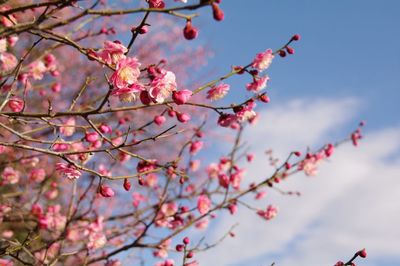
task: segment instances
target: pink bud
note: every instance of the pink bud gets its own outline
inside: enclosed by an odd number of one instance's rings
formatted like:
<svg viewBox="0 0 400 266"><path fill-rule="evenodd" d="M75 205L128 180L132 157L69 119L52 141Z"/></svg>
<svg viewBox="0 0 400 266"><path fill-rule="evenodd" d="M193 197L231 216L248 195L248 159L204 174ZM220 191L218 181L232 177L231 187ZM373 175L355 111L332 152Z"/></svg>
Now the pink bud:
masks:
<svg viewBox="0 0 400 266"><path fill-rule="evenodd" d="M21 112L23 110L24 106L24 102L21 98L17 97L13 97L8 101L8 105L13 112Z"/></svg>
<svg viewBox="0 0 400 266"><path fill-rule="evenodd" d="M191 118L188 114L184 113L177 113L177 118L179 122L183 123L187 123Z"/></svg>
<svg viewBox="0 0 400 266"><path fill-rule="evenodd" d="M212 3L213 16L216 21L222 21L224 18L224 13L219 7L216 3Z"/></svg>
<svg viewBox="0 0 400 266"><path fill-rule="evenodd" d="M186 103L192 95L192 91L184 89L185 90L175 91L173 92L172 97L173 100L176 104L181 105Z"/></svg>
<svg viewBox="0 0 400 266"><path fill-rule="evenodd" d="M198 35L198 30L192 26L192 25L191 21L187 21L186 25L183 31L184 36L187 40L191 40L195 39Z"/></svg>
<svg viewBox="0 0 400 266"><path fill-rule="evenodd" d="M190 239L187 237L186 236L183 240L183 242L186 246L187 245L190 243Z"/></svg>
<svg viewBox="0 0 400 266"><path fill-rule="evenodd" d="M279 53L279 56L283 57L281 58L286 57L286 52L283 50L279 50L278 55Z"/></svg>
<svg viewBox="0 0 400 266"><path fill-rule="evenodd" d="M131 184L128 179L124 179L124 181L123 186L126 191L129 191L131 187Z"/></svg>
<svg viewBox="0 0 400 266"><path fill-rule="evenodd" d="M290 54L294 54L295 51L294 50L292 47L287 46L286 49L287 53Z"/></svg>
<svg viewBox="0 0 400 266"><path fill-rule="evenodd" d="M146 34L148 32L148 28L145 24L144 26L138 29L138 33L141 34Z"/></svg>
<svg viewBox="0 0 400 266"><path fill-rule="evenodd" d="M195 154L202 149L203 146L203 142L201 141L194 141L196 142L192 142L190 146L190 152L193 156Z"/></svg>
<svg viewBox="0 0 400 266"><path fill-rule="evenodd" d="M300 157L301 156L301 152L297 151L293 152L293 153L296 157Z"/></svg>
<svg viewBox="0 0 400 266"><path fill-rule="evenodd" d="M270 99L268 95L264 94L260 96L259 99L261 101L265 103L269 103L270 101Z"/></svg>
<svg viewBox="0 0 400 266"><path fill-rule="evenodd" d="M115 194L113 190L109 187L105 185L101 185L100 188L100 194L104 197L113 197Z"/></svg>
<svg viewBox="0 0 400 266"><path fill-rule="evenodd" d="M254 155L252 154L247 154L246 157L247 161L249 162L253 161L254 157Z"/></svg>
<svg viewBox="0 0 400 266"><path fill-rule="evenodd" d="M60 92L61 90L61 84L59 83L55 83L51 86L51 90L56 93Z"/></svg>
<svg viewBox="0 0 400 266"><path fill-rule="evenodd" d="M147 91L142 91L141 90L140 95L139 97L141 102L145 105L149 105L151 103L151 99Z"/></svg>
<svg viewBox="0 0 400 266"><path fill-rule="evenodd" d="M290 39L294 41L299 41L301 38L302 37L298 34L296 34Z"/></svg>
<svg viewBox="0 0 400 266"><path fill-rule="evenodd" d="M99 130L104 134L110 133L112 132L112 128L109 126L105 124L101 124L103 125L100 125Z"/></svg>
<svg viewBox="0 0 400 266"><path fill-rule="evenodd" d="M90 142L91 143L95 142L96 141L97 141L99 136L97 132L89 132L91 133L86 133L85 137L86 141Z"/></svg>
<svg viewBox="0 0 400 266"><path fill-rule="evenodd" d="M188 259L193 258L194 254L192 251L189 251L186 256L186 258L190 258Z"/></svg>
<svg viewBox="0 0 400 266"><path fill-rule="evenodd" d="M161 115L158 115L154 117L154 123L158 125L159 126L160 126L165 123L166 119L165 117Z"/></svg>
<svg viewBox="0 0 400 266"><path fill-rule="evenodd" d="M178 252L182 252L184 249L184 245L180 244L178 244L177 246L176 244L176 249Z"/></svg>
<svg viewBox="0 0 400 266"><path fill-rule="evenodd" d="M365 248L363 249L359 251L358 250L358 255L363 258L366 258L367 256L367 254Z"/></svg>

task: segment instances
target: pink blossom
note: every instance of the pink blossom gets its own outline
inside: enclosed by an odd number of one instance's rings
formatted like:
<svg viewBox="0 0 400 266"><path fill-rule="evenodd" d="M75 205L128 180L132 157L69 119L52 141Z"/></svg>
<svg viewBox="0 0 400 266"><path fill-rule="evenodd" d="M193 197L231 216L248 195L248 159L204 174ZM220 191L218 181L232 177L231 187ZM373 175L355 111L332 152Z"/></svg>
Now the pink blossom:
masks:
<svg viewBox="0 0 400 266"><path fill-rule="evenodd" d="M195 155L197 153L201 150L203 146L203 142L201 141L195 141L193 142L192 142L189 149L191 154L191 155Z"/></svg>
<svg viewBox="0 0 400 266"><path fill-rule="evenodd" d="M230 182L230 178L225 174L221 174L218 176L219 184L219 185L225 188L228 188Z"/></svg>
<svg viewBox="0 0 400 266"><path fill-rule="evenodd" d="M13 35L15 36L10 36L7 38L8 44L11 46L9 47L14 47L17 42L18 42L19 38L17 35Z"/></svg>
<svg viewBox="0 0 400 266"><path fill-rule="evenodd" d="M18 61L14 55L10 53L6 52L2 52L4 53L0 53L0 70L6 72L8 72L12 70L17 66L18 62Z"/></svg>
<svg viewBox="0 0 400 266"><path fill-rule="evenodd" d="M230 88L230 85L222 83L220 84L212 87L207 93L207 99L209 99L213 101L218 100L224 97L228 92Z"/></svg>
<svg viewBox="0 0 400 266"><path fill-rule="evenodd" d="M253 61L252 66L260 71L262 71L268 68L272 62L272 61L274 57L273 53L271 49L267 49L265 52L259 53L258 53Z"/></svg>
<svg viewBox="0 0 400 266"><path fill-rule="evenodd" d="M32 62L29 66L29 76L33 77L33 79L38 80L42 80L44 76L44 74L47 70L47 68L43 62L39 60Z"/></svg>
<svg viewBox="0 0 400 266"><path fill-rule="evenodd" d="M198 197L197 206L197 208L200 214L203 215L209 212L211 206L211 202L207 195L203 194Z"/></svg>
<svg viewBox="0 0 400 266"><path fill-rule="evenodd" d="M24 108L25 104L23 100L20 98L16 96L15 96L8 100L8 105L10 109L14 112L21 112Z"/></svg>
<svg viewBox="0 0 400 266"><path fill-rule="evenodd" d="M112 65L116 64L121 60L126 58L125 53L129 50L123 45L117 41L112 42L110 41L105 41L103 45L103 48L99 54L99 57L106 63L110 65Z"/></svg>
<svg viewBox="0 0 400 266"><path fill-rule="evenodd" d="M132 202L133 206L137 208L141 202L146 200L146 197L139 193L137 192L136 192L132 193L133 202L132 200Z"/></svg>
<svg viewBox="0 0 400 266"><path fill-rule="evenodd" d="M135 93L138 93L144 90L144 87L140 84L133 84L128 87L118 89L118 88L113 90L111 93L111 95L116 96L118 96L120 101L123 102L130 102L135 101L137 96L136 95Z"/></svg>
<svg viewBox="0 0 400 266"><path fill-rule="evenodd" d="M202 219L198 222L195 225L196 228L199 229L203 229L207 228L207 227L209 223L209 219L208 218L204 218Z"/></svg>
<svg viewBox="0 0 400 266"><path fill-rule="evenodd" d="M103 232L103 223L104 217L100 216L95 220L95 221L88 226L84 233L86 235L88 235L88 240L89 240L86 246L90 250L95 250L103 247L107 243L107 239L104 233Z"/></svg>
<svg viewBox="0 0 400 266"><path fill-rule="evenodd" d="M228 127L232 125L233 123L237 122L236 116L232 114L221 114L218 120L218 124L223 127Z"/></svg>
<svg viewBox="0 0 400 266"><path fill-rule="evenodd" d="M46 173L44 169L42 168L36 168L38 169L33 169L30 171L29 178L30 180L38 183L42 182L45 178L46 177Z"/></svg>
<svg viewBox="0 0 400 266"><path fill-rule="evenodd" d="M162 103L164 102L166 98L168 98L171 93L176 90L177 85L176 82L176 78L174 73L170 71L161 70L161 74L157 77L151 82L149 91L149 95L152 100L157 103Z"/></svg>
<svg viewBox="0 0 400 266"><path fill-rule="evenodd" d="M138 78L140 75L140 70L139 68L141 64L140 64L136 58L132 57L133 58L128 58L122 59L118 62L116 66L116 71L111 75L110 80L114 86L115 89L123 89L131 86L138 83Z"/></svg>
<svg viewBox="0 0 400 266"><path fill-rule="evenodd" d="M81 173L72 165L68 165L64 163L57 163L56 166L56 170L59 172L64 176L71 180L76 179L78 179L81 175Z"/></svg>
<svg viewBox="0 0 400 266"><path fill-rule="evenodd" d="M7 43L6 39L0 39L0 53L2 53L6 51L7 49Z"/></svg>
<svg viewBox="0 0 400 266"><path fill-rule="evenodd" d="M267 220L270 220L276 216L278 212L278 208L272 205L269 205L265 211L261 210L258 211L257 214Z"/></svg>
<svg viewBox="0 0 400 266"><path fill-rule="evenodd" d="M11 230L4 230L2 233L2 237L7 238L12 238L14 234L15 233Z"/></svg>
<svg viewBox="0 0 400 266"><path fill-rule="evenodd" d="M76 124L74 116L67 119L67 120L61 128L60 126L60 133L65 136L67 137L72 136L75 132L75 126Z"/></svg>
<svg viewBox="0 0 400 266"><path fill-rule="evenodd" d="M185 89L184 90L176 91L173 92L172 97L173 101L178 105L180 105L184 104L189 100L192 95L192 91Z"/></svg>
<svg viewBox="0 0 400 266"><path fill-rule="evenodd" d="M122 266L121 262L117 259L113 260L109 260L103 265L106 266Z"/></svg>
<svg viewBox="0 0 400 266"><path fill-rule="evenodd" d="M0 258L0 266L14 266L14 265L13 261L6 259Z"/></svg>
<svg viewBox="0 0 400 266"><path fill-rule="evenodd" d="M4 184L16 184L19 182L20 174L18 171L11 167L6 167L3 171L2 175L1 176L1 183Z"/></svg>
<svg viewBox="0 0 400 266"><path fill-rule="evenodd" d="M254 77L252 83L248 83L246 86L247 90L249 91L258 92L266 87L267 83L267 82L269 79L269 77L268 76L265 76L261 77Z"/></svg>
<svg viewBox="0 0 400 266"><path fill-rule="evenodd" d="M52 205L47 208L47 212L42 216L39 217L39 224L40 228L45 229L59 231L63 230L65 226L66 222L66 216L65 216L60 213L61 209L61 206L57 204L58 205Z"/></svg>

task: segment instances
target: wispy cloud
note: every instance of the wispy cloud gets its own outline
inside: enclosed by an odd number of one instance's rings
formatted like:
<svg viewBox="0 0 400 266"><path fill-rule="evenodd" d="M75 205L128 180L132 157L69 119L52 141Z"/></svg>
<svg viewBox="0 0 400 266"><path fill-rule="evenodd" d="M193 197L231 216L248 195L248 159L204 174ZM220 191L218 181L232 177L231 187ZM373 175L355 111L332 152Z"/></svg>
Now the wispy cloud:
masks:
<svg viewBox="0 0 400 266"><path fill-rule="evenodd" d="M271 202L280 206L280 214L273 220L267 223L249 210L241 208L236 216L224 215L213 231L213 237L216 238L237 221L241 224L235 231L236 237L203 254L199 254L200 261L205 265L269 265L275 260L279 266L294 265L333 265L337 259L346 259L359 248L366 247L369 255L364 265L385 265L376 262L384 258L391 258L400 262L400 195L400 168L399 159L395 157L400 147L400 128L392 128L369 133L358 149L347 144L336 151L331 161L321 165L319 176L310 178L298 175L281 185L282 188L301 191L304 195L300 198L283 196L271 191L263 202L263 207ZM316 100L303 99L292 101L284 105L263 112L258 126L250 130L246 137L252 140L257 158L248 170L248 179L264 178L269 172L266 158L263 154L266 148L272 147L278 155L283 156L293 148L303 148L310 144L328 140L327 136L354 118L360 105L355 99Z"/></svg>

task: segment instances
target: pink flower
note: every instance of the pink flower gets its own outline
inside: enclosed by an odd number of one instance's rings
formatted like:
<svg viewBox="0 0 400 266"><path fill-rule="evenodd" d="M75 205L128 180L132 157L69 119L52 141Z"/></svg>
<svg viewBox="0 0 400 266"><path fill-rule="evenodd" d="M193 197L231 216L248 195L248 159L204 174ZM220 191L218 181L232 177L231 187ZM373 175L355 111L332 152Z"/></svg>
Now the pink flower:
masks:
<svg viewBox="0 0 400 266"><path fill-rule="evenodd" d="M197 208L200 214L203 215L209 212L211 206L211 202L207 195L203 195L205 194L201 195L200 195L197 202Z"/></svg>
<svg viewBox="0 0 400 266"><path fill-rule="evenodd" d="M178 105L180 105L184 104L189 100L192 95L192 91L185 89L184 90L176 91L173 92L172 97L173 101Z"/></svg>
<svg viewBox="0 0 400 266"><path fill-rule="evenodd" d="M131 102L136 100L136 93L140 92L144 90L143 86L140 84L133 84L128 87L123 88L119 89L114 89L111 93L111 95L116 96L118 96L120 101L123 102Z"/></svg>
<svg viewBox="0 0 400 266"><path fill-rule="evenodd" d="M207 227L209 223L209 219L205 218L202 219L194 225L198 229L203 229L207 228Z"/></svg>
<svg viewBox="0 0 400 266"><path fill-rule="evenodd" d="M67 119L67 120L61 128L60 126L60 133L65 136L67 137L72 136L75 132L75 124L76 124L74 116Z"/></svg>
<svg viewBox="0 0 400 266"><path fill-rule="evenodd" d="M10 53L6 52L2 52L4 53L0 53L0 70L6 72L8 72L12 70L17 66L18 62L18 61L14 55Z"/></svg>
<svg viewBox="0 0 400 266"><path fill-rule="evenodd" d="M261 90L266 87L267 82L269 79L269 77L268 76L265 76L261 77L254 77L252 83L248 83L246 86L247 90L255 92L257 92Z"/></svg>
<svg viewBox="0 0 400 266"><path fill-rule="evenodd" d="M21 112L24 108L24 101L20 98L15 96L10 99L9 98L8 104L9 108L14 112Z"/></svg>
<svg viewBox="0 0 400 266"><path fill-rule="evenodd" d="M122 59L118 62L116 66L116 71L111 75L110 80L114 86L115 89L123 89L131 86L138 83L138 78L140 75L140 64L137 59L133 57L134 58L128 58Z"/></svg>
<svg viewBox="0 0 400 266"><path fill-rule="evenodd" d="M258 53L253 61L252 66L260 71L262 71L268 68L272 62L272 61L274 57L273 53L271 49L267 49L265 52L259 53Z"/></svg>
<svg viewBox="0 0 400 266"><path fill-rule="evenodd" d="M72 165L68 165L64 163L57 163L56 166L56 170L59 172L64 176L71 180L76 179L78 179L81 175L81 173Z"/></svg>
<svg viewBox="0 0 400 266"><path fill-rule="evenodd" d="M11 167L6 167L3 171L2 175L1 176L1 183L4 184L14 184L18 183L20 177L20 173L13 168Z"/></svg>
<svg viewBox="0 0 400 266"><path fill-rule="evenodd" d="M103 50L99 53L99 57L105 62L110 65L112 65L116 64L121 60L126 58L125 53L129 50L123 45L117 41L112 42L110 41L105 41L103 45Z"/></svg>
<svg viewBox="0 0 400 266"><path fill-rule="evenodd" d="M0 262L0 266L12 266L15 264L10 260L6 259L2 259L1 257Z"/></svg>
<svg viewBox="0 0 400 266"><path fill-rule="evenodd" d="M111 187L105 185L101 185L100 188L100 194L104 197L113 197L115 194L113 190L112 191Z"/></svg>
<svg viewBox="0 0 400 266"><path fill-rule="evenodd" d="M230 181L229 175L228 177L226 174L220 174L218 177L219 185L225 188L228 188Z"/></svg>
<svg viewBox="0 0 400 266"><path fill-rule="evenodd" d="M60 213L61 209L61 205L52 205L47 208L47 211L43 216L39 217L39 226L44 229L60 231L64 229L66 222L66 216L65 216Z"/></svg>
<svg viewBox="0 0 400 266"><path fill-rule="evenodd" d="M38 60L33 62L28 66L29 68L29 75L34 78L32 79L38 80L42 80L45 72L47 71L47 66L46 68L45 64L41 61Z"/></svg>
<svg viewBox="0 0 400 266"><path fill-rule="evenodd" d="M138 207L141 202L146 200L146 197L141 194L137 192L133 192L135 193L132 193L133 202L132 203L134 207Z"/></svg>
<svg viewBox="0 0 400 266"><path fill-rule="evenodd" d="M193 156L195 154L202 149L203 145L203 142L201 141L195 141L191 143L190 148L190 152Z"/></svg>
<svg viewBox="0 0 400 266"><path fill-rule="evenodd" d="M170 71L161 70L161 76L157 77L151 82L149 91L149 95L152 100L157 103L162 103L167 98L168 98L171 93L171 92L175 91L177 86L176 82L176 78L174 73Z"/></svg>
<svg viewBox="0 0 400 266"><path fill-rule="evenodd" d="M266 210L266 211L261 210L257 212L257 214L267 220L270 220L276 216L278 212L278 208L272 205L269 205Z"/></svg>
<svg viewBox="0 0 400 266"><path fill-rule="evenodd" d="M218 124L223 127L228 127L232 125L233 123L237 122L236 116L232 114L221 114L218 120Z"/></svg>
<svg viewBox="0 0 400 266"><path fill-rule="evenodd" d="M44 169L43 168L39 168L37 169L33 169L30 171L29 178L31 180L38 183L42 182L45 178L46 177L46 173Z"/></svg>
<svg viewBox="0 0 400 266"><path fill-rule="evenodd" d="M122 265L120 261L117 259L115 260L108 260L104 266L120 266Z"/></svg>
<svg viewBox="0 0 400 266"><path fill-rule="evenodd" d="M103 222L104 218L101 216L99 216L94 223L89 224L89 225L83 234L88 235L88 240L89 240L86 246L90 250L95 250L103 247L107 243L107 239L104 233L103 232Z"/></svg>
<svg viewBox="0 0 400 266"><path fill-rule="evenodd" d="M6 51L7 49L7 43L6 39L0 39L0 53L2 53Z"/></svg>
<svg viewBox="0 0 400 266"><path fill-rule="evenodd" d="M212 87L207 93L207 99L209 99L213 101L218 100L224 97L228 92L230 88L230 85L222 83L220 84Z"/></svg>

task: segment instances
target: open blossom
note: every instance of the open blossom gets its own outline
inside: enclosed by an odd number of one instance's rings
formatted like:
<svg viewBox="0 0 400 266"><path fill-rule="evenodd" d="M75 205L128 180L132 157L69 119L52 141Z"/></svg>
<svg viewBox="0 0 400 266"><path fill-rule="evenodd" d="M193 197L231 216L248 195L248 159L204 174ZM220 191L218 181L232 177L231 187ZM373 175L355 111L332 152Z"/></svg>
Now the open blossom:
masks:
<svg viewBox="0 0 400 266"><path fill-rule="evenodd" d="M6 52L2 52L4 53L0 53L0 69L1 71L8 72L12 70L17 66L18 62L16 58L13 54Z"/></svg>
<svg viewBox="0 0 400 266"><path fill-rule="evenodd" d="M64 163L57 163L56 166L56 170L59 172L64 176L71 180L76 179L78 179L81 175L81 173L72 165L68 165Z"/></svg>
<svg viewBox="0 0 400 266"><path fill-rule="evenodd" d="M43 215L39 217L39 224L40 228L59 231L63 230L66 224L66 216L65 216L60 213L61 209L61 206L57 204L58 205L53 205L48 207L47 212Z"/></svg>
<svg viewBox="0 0 400 266"><path fill-rule="evenodd" d="M175 74L173 72L169 71L161 70L161 75L157 77L151 82L149 91L149 95L152 100L157 103L162 103L165 99L169 97L172 92L176 90L177 87Z"/></svg>
<svg viewBox="0 0 400 266"><path fill-rule="evenodd" d="M30 180L38 183L42 182L45 178L46 177L46 173L44 169L43 168L39 168L37 169L33 169L30 171L29 178Z"/></svg>
<svg viewBox="0 0 400 266"><path fill-rule="evenodd" d="M203 215L207 213L210 209L211 205L211 202L207 195L203 195L205 194L201 195L200 195L197 202L197 208L200 214Z"/></svg>
<svg viewBox="0 0 400 266"><path fill-rule="evenodd" d="M131 102L136 100L136 94L134 93L138 93L144 90L144 87L140 84L133 84L128 87L118 89L118 88L113 90L111 93L111 95L116 96L118 96L120 101L123 102Z"/></svg>
<svg viewBox="0 0 400 266"><path fill-rule="evenodd" d="M0 39L0 53L2 53L6 51L7 49L7 43L6 39Z"/></svg>
<svg viewBox="0 0 400 266"><path fill-rule="evenodd" d="M272 61L274 57L273 53L271 49L267 49L265 52L259 53L256 56L252 63L252 67L256 68L257 70L262 71L268 68L272 62Z"/></svg>
<svg viewBox="0 0 400 266"><path fill-rule="evenodd" d="M261 77L254 77L252 83L248 83L246 86L247 90L255 92L257 92L265 88L269 79L269 77L268 76L265 76Z"/></svg>
<svg viewBox="0 0 400 266"><path fill-rule="evenodd" d="M114 86L115 89L123 89L131 86L138 83L138 78L140 75L140 70L139 68L141 64L139 63L137 59L133 57L129 57L129 58L122 59L118 62L116 66L116 71L111 75L110 80Z"/></svg>
<svg viewBox="0 0 400 266"><path fill-rule="evenodd" d="M100 216L98 217L97 217L96 221L90 224L89 225L86 230L85 229L84 235L88 235L88 240L87 247L89 250L93 250L98 249L102 247L107 243L107 239L103 231L103 223L104 217Z"/></svg>
<svg viewBox="0 0 400 266"><path fill-rule="evenodd" d="M299 170L303 170L306 175L309 176L315 176L318 172L318 166L322 161L324 158L325 153L320 153L318 154L308 155L304 160L300 162L298 168Z"/></svg>
<svg viewBox="0 0 400 266"><path fill-rule="evenodd" d="M272 205L269 205L265 211L261 210L257 212L257 214L267 220L270 220L276 216L278 212L278 208Z"/></svg>
<svg viewBox="0 0 400 266"><path fill-rule="evenodd" d="M105 41L103 45L103 48L99 54L99 57L105 62L110 65L113 65L118 63L121 59L125 59L126 58L125 53L129 50L123 45L117 41L112 42L110 41Z"/></svg>
<svg viewBox="0 0 400 266"><path fill-rule="evenodd" d="M224 97L228 92L230 88L230 85L222 83L220 84L212 87L207 93L207 99L209 99L213 101L218 100Z"/></svg>
<svg viewBox="0 0 400 266"><path fill-rule="evenodd" d="M48 70L44 63L42 61L38 60L33 62L29 65L29 75L34 78L32 79L38 80L42 80L45 72Z"/></svg>
<svg viewBox="0 0 400 266"><path fill-rule="evenodd" d="M75 132L75 124L76 124L74 116L67 119L67 120L61 128L60 126L60 133L65 136L67 137L72 136Z"/></svg>
<svg viewBox="0 0 400 266"><path fill-rule="evenodd" d="M18 183L20 177L20 173L13 168L11 167L6 167L3 172L1 176L1 184L14 184Z"/></svg>

